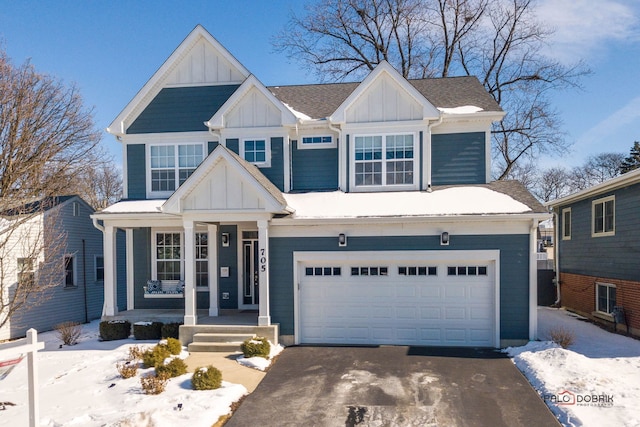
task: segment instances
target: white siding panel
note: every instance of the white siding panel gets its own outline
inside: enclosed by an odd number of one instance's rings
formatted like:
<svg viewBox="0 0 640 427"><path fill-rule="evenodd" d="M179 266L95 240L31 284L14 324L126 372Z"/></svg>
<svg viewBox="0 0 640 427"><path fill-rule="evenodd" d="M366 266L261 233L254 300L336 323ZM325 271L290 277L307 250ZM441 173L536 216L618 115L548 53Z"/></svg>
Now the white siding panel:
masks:
<svg viewBox="0 0 640 427"><path fill-rule="evenodd" d="M269 99L256 88L252 88L225 116L225 122L228 128L262 127L272 127L281 125L281 112Z"/></svg>
<svg viewBox="0 0 640 427"><path fill-rule="evenodd" d="M175 68L169 76L167 80L167 85L215 84L236 83L244 80L242 74L213 47L202 38L193 46L177 64Z"/></svg>
<svg viewBox="0 0 640 427"><path fill-rule="evenodd" d="M381 76L378 80L371 85L356 102L347 109L346 113L347 121L354 123L379 122L391 121L414 120L422 119L422 106L399 85L394 80L387 76Z"/></svg>

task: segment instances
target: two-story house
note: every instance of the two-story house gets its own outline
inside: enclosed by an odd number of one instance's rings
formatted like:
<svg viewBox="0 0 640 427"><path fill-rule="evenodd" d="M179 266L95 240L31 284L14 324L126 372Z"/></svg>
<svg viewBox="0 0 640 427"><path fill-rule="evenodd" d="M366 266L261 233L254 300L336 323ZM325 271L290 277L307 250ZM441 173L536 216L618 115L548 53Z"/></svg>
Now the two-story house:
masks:
<svg viewBox="0 0 640 427"><path fill-rule="evenodd" d="M637 257L640 252L640 170L635 170L571 195L546 203L554 211L556 222L556 273L558 280L558 304L600 323L616 327L640 337L640 264ZM615 311L620 313L616 318Z"/></svg>
<svg viewBox="0 0 640 427"><path fill-rule="evenodd" d="M506 114L474 77L407 80L383 61L362 82L266 87L200 26L195 28L115 119L108 129L123 145L125 199L93 215L105 236L105 319L132 311L168 309L183 310L185 326L214 321L228 310L257 310L257 325L278 325L281 343L399 344L497 347L525 342L536 335L536 247L538 222L548 217L544 208L518 182L490 182L491 125ZM126 308L116 305L116 264L127 263ZM117 229L126 230L127 259L114 259L114 236Z"/></svg>
<svg viewBox="0 0 640 427"><path fill-rule="evenodd" d="M83 323L100 317L103 306L104 288L104 267L102 234L93 225L90 216L95 210L77 195L50 197L0 213L0 234L2 241L0 249L0 300L2 304L0 315L9 320L0 329L0 340L24 337L29 328L45 331L54 329L56 325L65 322L76 322ZM15 290L20 287L28 288L34 283L41 291L31 292L24 305L19 303L25 294Z"/></svg>

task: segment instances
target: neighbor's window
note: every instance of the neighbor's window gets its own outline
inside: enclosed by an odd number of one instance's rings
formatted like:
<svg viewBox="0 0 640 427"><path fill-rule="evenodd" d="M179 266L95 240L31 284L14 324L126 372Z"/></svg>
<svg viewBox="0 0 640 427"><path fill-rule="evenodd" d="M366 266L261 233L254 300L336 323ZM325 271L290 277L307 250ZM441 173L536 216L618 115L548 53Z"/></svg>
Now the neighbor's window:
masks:
<svg viewBox="0 0 640 427"><path fill-rule="evenodd" d="M196 277L196 286L204 287L208 287L208 233L196 233L195 237Z"/></svg>
<svg viewBox="0 0 640 427"><path fill-rule="evenodd" d="M166 145L150 146L151 191L156 192L164 192L175 191L195 170L202 161L204 157L204 149L202 144L184 144L180 145Z"/></svg>
<svg viewBox="0 0 640 427"><path fill-rule="evenodd" d="M329 135L324 135L320 136L305 136L301 138L302 143L299 148L326 148L332 146L334 146L333 137Z"/></svg>
<svg viewBox="0 0 640 427"><path fill-rule="evenodd" d="M20 286L30 286L34 284L34 258L17 258L17 262L18 272L17 279Z"/></svg>
<svg viewBox="0 0 640 427"><path fill-rule="evenodd" d="M571 208L567 208L562 210L562 236L563 240L570 240L571 238Z"/></svg>
<svg viewBox="0 0 640 427"><path fill-rule="evenodd" d="M243 141L241 154L244 159L250 163L267 165L268 161L268 150L267 141L264 139L248 139Z"/></svg>
<svg viewBox="0 0 640 427"><path fill-rule="evenodd" d="M95 258L95 273L96 281L104 281L104 257L100 255L96 255Z"/></svg>
<svg viewBox="0 0 640 427"><path fill-rule="evenodd" d="M157 280L181 280L181 234L178 232L158 232L156 235L156 256Z"/></svg>
<svg viewBox="0 0 640 427"><path fill-rule="evenodd" d="M65 287L75 287L76 285L75 281L74 256L72 255L64 255L64 283Z"/></svg>
<svg viewBox="0 0 640 427"><path fill-rule="evenodd" d="M611 314L616 303L616 287L611 284L596 283L597 290L596 301L596 310L603 313Z"/></svg>
<svg viewBox="0 0 640 427"><path fill-rule="evenodd" d="M354 140L355 182L356 186L414 185L414 139L413 134L400 134L398 135L386 135L356 136Z"/></svg>
<svg viewBox="0 0 640 427"><path fill-rule="evenodd" d="M615 235L615 196L610 196L610 197L599 199L592 202L592 215L593 221L592 236L600 236Z"/></svg>

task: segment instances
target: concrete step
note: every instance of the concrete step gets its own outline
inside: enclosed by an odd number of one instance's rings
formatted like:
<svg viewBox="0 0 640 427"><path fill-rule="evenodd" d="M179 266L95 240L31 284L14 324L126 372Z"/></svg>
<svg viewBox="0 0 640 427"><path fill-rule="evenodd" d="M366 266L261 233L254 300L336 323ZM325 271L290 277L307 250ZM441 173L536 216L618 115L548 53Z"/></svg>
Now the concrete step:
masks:
<svg viewBox="0 0 640 427"><path fill-rule="evenodd" d="M194 334L193 338L193 342L242 342L248 339L255 337L255 334L251 333L207 333L209 332L201 333L203 332Z"/></svg>
<svg viewBox="0 0 640 427"><path fill-rule="evenodd" d="M194 342L189 344L187 348L189 352L241 352L241 342Z"/></svg>

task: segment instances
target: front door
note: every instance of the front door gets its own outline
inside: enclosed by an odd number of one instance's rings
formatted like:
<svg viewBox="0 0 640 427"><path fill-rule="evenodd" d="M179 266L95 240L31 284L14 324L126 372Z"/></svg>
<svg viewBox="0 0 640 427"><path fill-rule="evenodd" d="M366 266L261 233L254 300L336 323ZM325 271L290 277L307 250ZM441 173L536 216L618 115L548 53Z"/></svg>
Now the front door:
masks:
<svg viewBox="0 0 640 427"><path fill-rule="evenodd" d="M243 263L243 269L242 304L245 306L257 306L259 302L259 283L258 262L259 258L258 253L258 231L242 231Z"/></svg>

